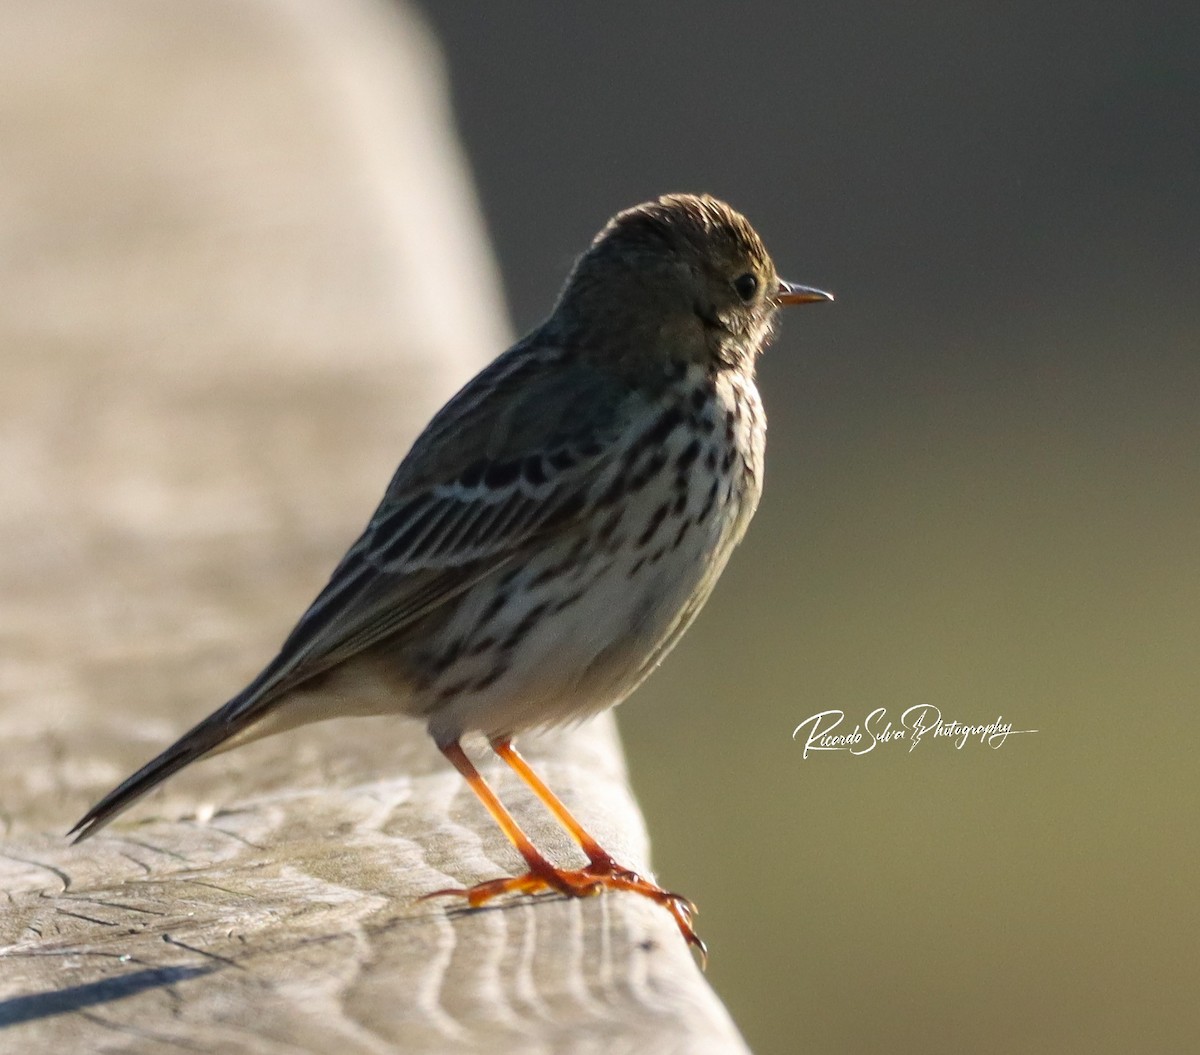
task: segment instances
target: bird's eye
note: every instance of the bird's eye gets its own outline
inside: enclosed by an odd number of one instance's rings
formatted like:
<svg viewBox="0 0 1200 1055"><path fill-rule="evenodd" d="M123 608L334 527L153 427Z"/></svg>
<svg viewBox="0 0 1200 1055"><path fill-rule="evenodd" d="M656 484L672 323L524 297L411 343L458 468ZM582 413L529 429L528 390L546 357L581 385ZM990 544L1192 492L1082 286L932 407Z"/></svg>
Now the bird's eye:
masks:
<svg viewBox="0 0 1200 1055"><path fill-rule="evenodd" d="M752 273L746 273L734 280L733 285L738 295L744 303L748 303L753 300L759 285L757 277Z"/></svg>

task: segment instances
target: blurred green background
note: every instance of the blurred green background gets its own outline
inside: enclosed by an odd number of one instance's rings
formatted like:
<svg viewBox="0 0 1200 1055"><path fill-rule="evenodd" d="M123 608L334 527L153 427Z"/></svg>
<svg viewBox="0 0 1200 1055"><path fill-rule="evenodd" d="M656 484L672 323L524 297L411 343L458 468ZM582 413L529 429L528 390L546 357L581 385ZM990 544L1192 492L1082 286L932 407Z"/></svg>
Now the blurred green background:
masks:
<svg viewBox="0 0 1200 1055"><path fill-rule="evenodd" d="M838 304L790 314L760 373L771 422L766 496L750 536L695 630L619 716L634 778L651 829L659 875L700 902L714 983L756 1052L1189 1051L1198 1037L1196 847L1200 576L1200 13L1188 4L852 4L480 5L424 0L447 54L458 116L520 330L539 322L577 250L614 210L669 190L708 191L728 199L756 223L786 277L835 290ZM878 706L891 716L922 702L969 723L1003 718L1038 733L1009 740L1000 750L935 743L805 758L790 733L809 714L840 707L852 725Z"/></svg>

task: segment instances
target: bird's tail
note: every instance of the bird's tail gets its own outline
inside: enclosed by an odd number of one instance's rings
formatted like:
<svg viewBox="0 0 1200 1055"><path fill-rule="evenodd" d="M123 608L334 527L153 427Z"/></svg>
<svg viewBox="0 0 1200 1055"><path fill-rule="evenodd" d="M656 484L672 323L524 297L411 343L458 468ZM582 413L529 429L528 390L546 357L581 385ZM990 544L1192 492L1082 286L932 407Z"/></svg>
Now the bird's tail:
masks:
<svg viewBox="0 0 1200 1055"><path fill-rule="evenodd" d="M184 767L205 756L258 737L249 727L255 724L259 714L246 714L246 691L199 723L173 744L112 790L91 808L68 833L76 844L90 837L159 784Z"/></svg>

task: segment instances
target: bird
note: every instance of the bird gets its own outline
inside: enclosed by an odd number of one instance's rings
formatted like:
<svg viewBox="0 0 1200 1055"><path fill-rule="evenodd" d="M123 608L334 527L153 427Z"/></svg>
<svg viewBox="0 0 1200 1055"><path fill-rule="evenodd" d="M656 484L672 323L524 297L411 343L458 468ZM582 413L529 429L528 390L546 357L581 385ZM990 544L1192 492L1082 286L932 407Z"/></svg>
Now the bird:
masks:
<svg viewBox="0 0 1200 1055"><path fill-rule="evenodd" d="M773 334L780 308L834 300L828 292L781 280L759 235L741 213L710 195L671 194L629 208L613 216L575 262L548 319L481 370L434 416L399 465L370 521L269 663L245 688L97 802L67 834L84 841L169 776L197 760L317 720L350 715L402 715L418 719L523 858L525 873L425 895L461 897L475 908L501 895L551 892L580 897L618 889L646 897L669 910L685 940L705 957L690 901L613 860L533 771L513 743L521 732L585 719L625 700L672 649L701 609L754 514L762 491L766 420L755 379L756 362ZM461 739L480 733L588 857L585 867L567 870L550 862L523 831L463 750Z"/></svg>

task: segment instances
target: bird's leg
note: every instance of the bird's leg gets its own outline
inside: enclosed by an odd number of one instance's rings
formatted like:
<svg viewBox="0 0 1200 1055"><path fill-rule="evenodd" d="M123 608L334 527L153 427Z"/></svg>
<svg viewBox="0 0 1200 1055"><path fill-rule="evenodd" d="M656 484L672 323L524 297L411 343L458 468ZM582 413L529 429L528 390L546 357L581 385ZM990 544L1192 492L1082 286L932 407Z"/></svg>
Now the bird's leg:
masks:
<svg viewBox="0 0 1200 1055"><path fill-rule="evenodd" d="M474 908L500 895L510 893L532 894L553 890L575 898L600 894L606 888L628 890L650 898L670 910L685 939L699 950L702 961L706 961L706 948L693 930L691 922L695 909L691 902L679 895L666 891L635 873L618 865L580 825L561 802L534 773L507 739L492 744L497 754L508 763L573 837L588 857L590 863L583 869L569 870L557 868L540 853L466 755L457 741L440 749L462 775L497 824L521 854L530 870L523 875L487 881L465 889L455 888L439 890L424 896L421 900L442 896L462 896Z"/></svg>
<svg viewBox="0 0 1200 1055"><path fill-rule="evenodd" d="M510 814L456 741L439 749L461 774L497 824L526 861L530 871L522 876L484 882L467 889L444 889L425 895L423 899L451 895L465 896L472 907L478 907L494 897L506 893L536 893L551 889L573 896L587 896L600 893L604 886L600 880L577 873L563 872L545 858Z"/></svg>
<svg viewBox="0 0 1200 1055"><path fill-rule="evenodd" d="M492 747L496 754L507 763L572 837L588 857L589 864L583 869L567 875L591 877L603 887L631 891L650 898L669 909L685 939L700 950L702 958L707 956L705 946L692 929L692 918L696 911L695 905L683 896L665 890L631 870L619 865L582 826L559 799L533 770L508 738L492 741Z"/></svg>
<svg viewBox="0 0 1200 1055"><path fill-rule="evenodd" d="M570 813L566 807L533 770L508 739L492 742L493 751L507 763L572 837L589 858L589 867L601 872L616 870L616 865L612 858ZM626 872L631 876L636 876L631 872Z"/></svg>

